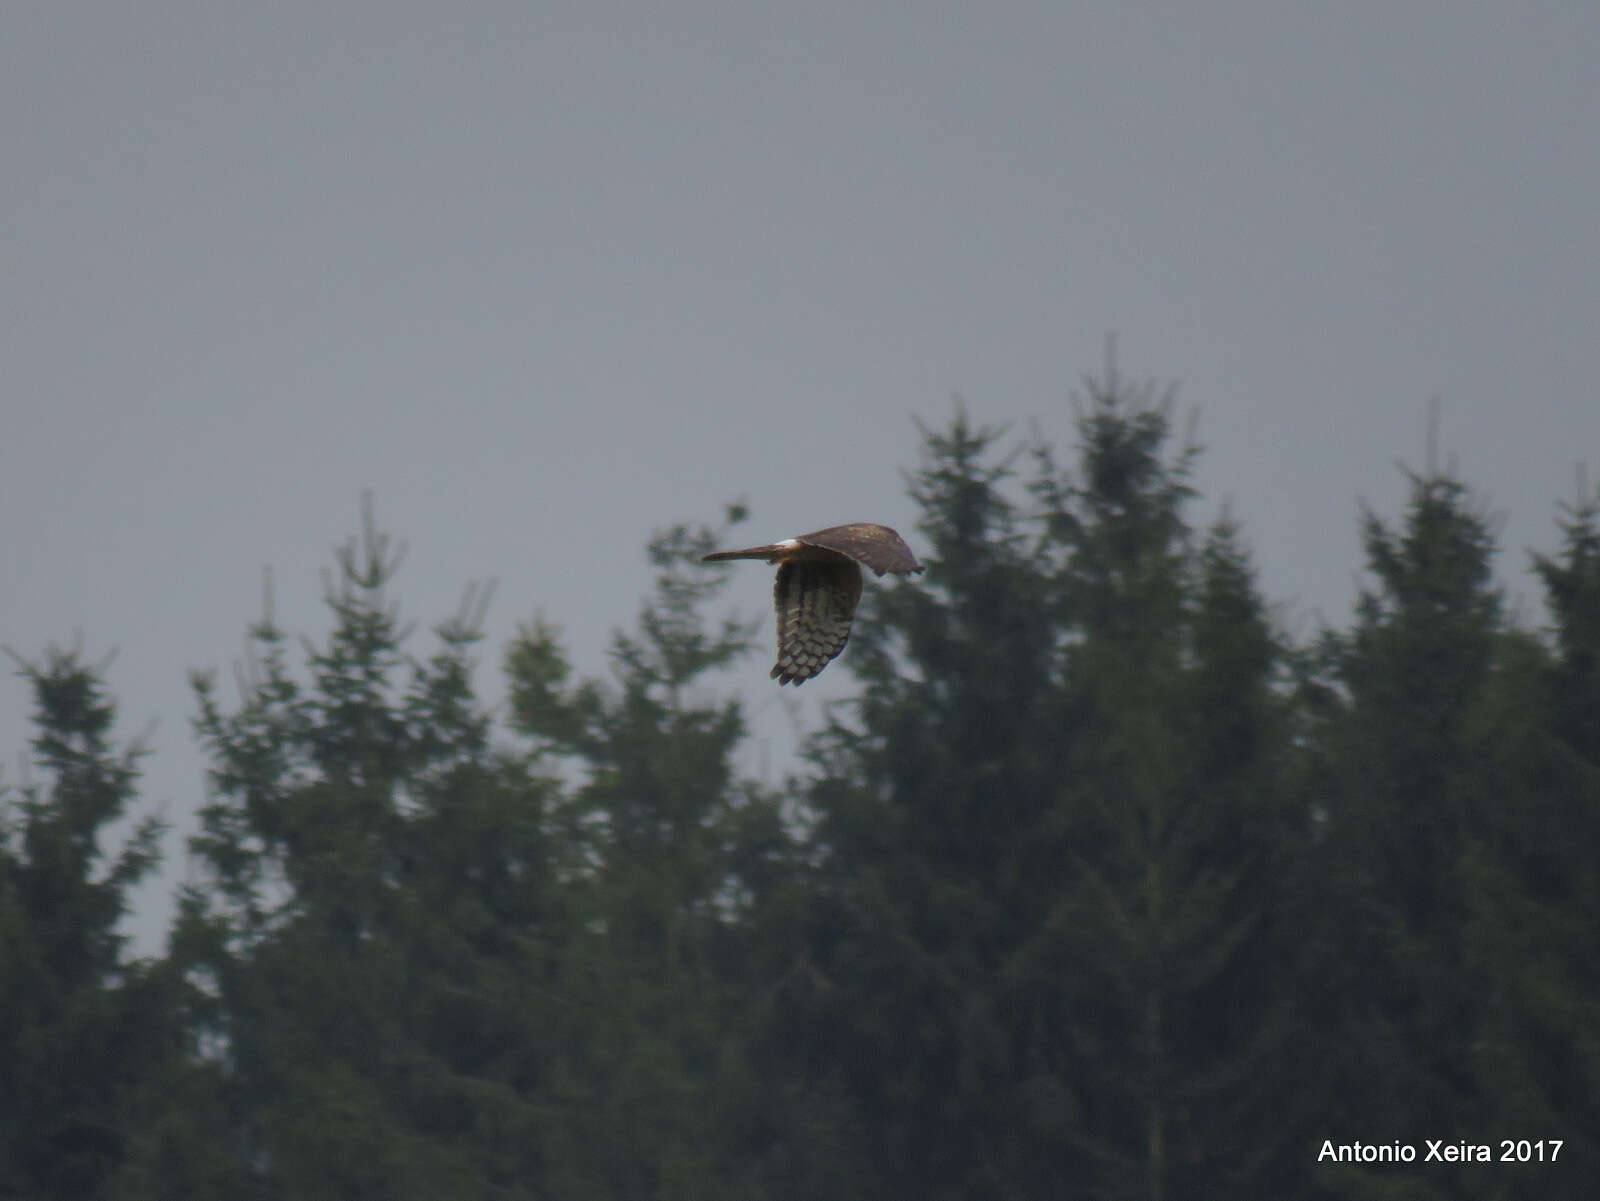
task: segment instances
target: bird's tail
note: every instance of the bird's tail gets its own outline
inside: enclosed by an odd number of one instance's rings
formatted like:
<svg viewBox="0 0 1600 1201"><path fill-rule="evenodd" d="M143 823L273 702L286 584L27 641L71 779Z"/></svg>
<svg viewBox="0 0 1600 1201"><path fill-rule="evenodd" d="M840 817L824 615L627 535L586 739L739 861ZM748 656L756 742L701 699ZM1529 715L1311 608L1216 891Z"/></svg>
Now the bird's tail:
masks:
<svg viewBox="0 0 1600 1201"><path fill-rule="evenodd" d="M770 544L744 549L713 552L702 557L702 562L754 559L771 561L782 555L787 548L776 544Z"/></svg>

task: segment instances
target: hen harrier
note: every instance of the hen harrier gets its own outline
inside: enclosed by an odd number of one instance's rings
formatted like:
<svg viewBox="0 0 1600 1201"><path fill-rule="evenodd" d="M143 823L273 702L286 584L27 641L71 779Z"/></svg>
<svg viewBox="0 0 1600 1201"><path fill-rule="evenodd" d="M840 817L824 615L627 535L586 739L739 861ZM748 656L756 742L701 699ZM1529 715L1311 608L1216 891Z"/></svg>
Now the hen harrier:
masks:
<svg viewBox="0 0 1600 1201"><path fill-rule="evenodd" d="M774 589L777 629L778 659L770 674L782 684L800 684L816 675L845 648L862 585L861 564L880 576L887 572L910 575L924 570L900 535L890 527L869 523L851 523L821 530L778 543L705 555L704 562L740 559L763 559L778 566Z"/></svg>

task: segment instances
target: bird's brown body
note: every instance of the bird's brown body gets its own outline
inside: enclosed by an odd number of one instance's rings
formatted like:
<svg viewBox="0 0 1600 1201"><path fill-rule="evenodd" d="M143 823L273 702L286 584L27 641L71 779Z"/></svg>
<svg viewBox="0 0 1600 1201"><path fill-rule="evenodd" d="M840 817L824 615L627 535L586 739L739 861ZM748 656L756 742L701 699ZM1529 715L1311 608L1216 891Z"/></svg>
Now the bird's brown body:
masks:
<svg viewBox="0 0 1600 1201"><path fill-rule="evenodd" d="M774 544L708 554L702 561L756 559L779 565L774 587L774 603L777 614L778 660L770 675L781 683L800 684L819 673L845 647L862 587L860 564L881 576L886 572L911 575L924 569L894 529L870 523L854 523L829 528Z"/></svg>

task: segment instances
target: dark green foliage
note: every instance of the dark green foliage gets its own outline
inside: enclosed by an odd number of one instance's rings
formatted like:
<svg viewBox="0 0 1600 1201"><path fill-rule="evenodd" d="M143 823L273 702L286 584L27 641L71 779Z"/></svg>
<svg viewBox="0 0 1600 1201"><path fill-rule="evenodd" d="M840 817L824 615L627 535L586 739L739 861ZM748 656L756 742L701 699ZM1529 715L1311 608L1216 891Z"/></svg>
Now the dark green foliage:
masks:
<svg viewBox="0 0 1600 1201"><path fill-rule="evenodd" d="M735 783L730 758L744 730L738 702L699 700L704 675L744 650L749 629L731 619L708 633L699 610L722 585L721 576L698 567L697 558L714 547L714 532L676 527L658 536L649 547L657 585L633 635L617 635L612 652L616 682L567 685L570 672L549 626L528 626L507 651L513 726L532 741L540 762L552 762L580 780L558 809L559 825L580 855L565 883L577 913L568 996L577 1026L564 1061L560 1098L565 1110L559 1196L713 1198L751 1195L728 1170L717 1100L730 1048L730 1026L739 1020L753 949L743 921L761 893L766 861L784 851L771 800Z"/></svg>
<svg viewBox="0 0 1600 1201"><path fill-rule="evenodd" d="M1376 589L1361 593L1355 629L1331 648L1330 674L1344 701L1324 732L1339 768L1316 799L1327 813L1327 881L1333 893L1330 972L1351 973L1354 1005L1336 1070L1348 1074L1352 1104L1402 1137L1421 1138L1420 1131L1400 1130L1402 1116L1411 1112L1461 1128L1468 1115L1460 1109L1470 1000L1459 988L1439 988L1435 982L1459 978L1463 891L1457 869L1469 829L1478 824L1461 784L1478 771L1485 742L1469 728L1469 718L1484 692L1495 647L1500 605L1491 583L1492 542L1484 520L1467 508L1464 488L1445 476L1414 477L1404 528L1396 532L1368 513L1363 533ZM1369 1090L1380 1079L1381 1114L1373 1114Z"/></svg>
<svg viewBox="0 0 1600 1201"><path fill-rule="evenodd" d="M1572 1160L1551 1196L1579 1196L1600 1171L1600 945L1600 876L1595 855L1600 846L1600 494L1581 495L1562 521L1563 543L1557 556L1533 556L1554 620L1552 654L1526 637L1509 645L1501 655L1487 721L1498 732L1488 770L1477 782L1495 819L1471 846L1464 866L1469 892L1468 962L1485 982L1485 1017L1474 1046L1475 1087L1504 1111L1524 1116L1524 1124L1568 1140Z"/></svg>
<svg viewBox="0 0 1600 1201"><path fill-rule="evenodd" d="M777 796L733 776L731 758L745 727L737 702L706 700L704 674L747 650L755 622L727 620L708 632L698 610L722 588L724 576L701 567L698 559L727 535L675 527L658 536L649 549L658 579L635 636L617 636L614 685L590 681L562 693L565 670L552 655L549 630L532 629L510 649L516 726L583 776L562 813L584 848L587 868L573 883L589 914L583 962L590 1027L573 1077L587 1162L601 1166L602 1195L622 1197L749 1198L836 1195L850 1178L843 1163L815 1158L837 1141L840 1118L831 1098L774 1076L773 1030L788 984L806 969L796 931L797 889L803 857ZM576 719L549 719L551 698ZM522 665L540 665L543 677L523 676Z"/></svg>
<svg viewBox="0 0 1600 1201"><path fill-rule="evenodd" d="M1446 1127L1499 1153L1498 1138L1563 1139L1562 1160L1529 1185L1528 1166L1495 1164L1436 1171L1426 1179L1438 1196L1499 1197L1535 1188L1542 1197L1586 1196L1593 1170L1592 1114L1594 1058L1584 1055L1584 978L1594 961L1593 927L1569 886L1592 881L1600 792L1562 746L1556 692L1567 673L1538 640L1508 625L1491 574L1493 534L1458 480L1436 473L1412 477L1411 501L1398 531L1368 513L1363 526L1374 588L1362 593L1353 630L1324 640L1325 709L1313 752L1330 767L1311 794L1322 828L1315 877L1326 887L1320 921L1308 922L1314 988L1307 993L1308 1027L1331 1035L1316 1066L1323 1112L1347 1128L1381 1129L1419 1145ZM1389 1196L1393 1173L1342 1166L1323 1168L1322 1178L1341 1195ZM1584 556L1569 543L1572 566ZM1551 871L1564 856L1569 870Z"/></svg>
<svg viewBox="0 0 1600 1201"><path fill-rule="evenodd" d="M125 962L119 924L128 911L128 893L154 867L162 825L155 817L141 817L113 856L103 849L107 828L124 816L134 799L142 745L116 750L110 739L116 711L106 695L100 669L83 663L78 652L51 649L40 665L17 660L34 696L31 768L44 778L24 781L18 800L0 799L0 1082L0 1196L79 1198L107 1196L111 1181L135 1153L144 1119L136 1104L142 1080L174 1055L182 1031L158 1003L162 974L149 964Z"/></svg>
<svg viewBox="0 0 1600 1201"><path fill-rule="evenodd" d="M335 625L325 647L305 647L310 680L302 685L288 671L284 637L267 615L253 630L240 707L225 712L209 676L194 678L202 710L196 727L213 755L213 796L193 845L210 871L209 889L190 888L179 933L188 966L220 994L213 1040L235 1110L233 1138L239 1169L255 1188L305 1197L522 1196L542 1164L540 1086L550 1075L560 1006L551 996L548 948L559 943L566 920L549 886L560 852L547 837L545 807L551 787L489 747L488 725L469 683L482 606L470 592L459 616L437 627L438 649L426 662L409 659L385 588L398 563L369 517L363 539L342 549L326 594Z"/></svg>
<svg viewBox="0 0 1600 1201"><path fill-rule="evenodd" d="M1283 706L1273 687L1279 656L1236 526L1223 519L1196 545L1184 516L1194 447L1169 450L1171 399L1120 383L1110 371L1090 392L1078 423L1083 448L1076 477L1049 488L1051 527L1065 554L1061 605L1079 631L1066 642L1062 718L1072 752L1056 801L1065 835L1059 844L1067 878L1051 930L1057 962L1077 965L1061 978L1054 1060L1079 1096L1082 1118L1070 1139L1081 1153L1080 1190L1086 1196L1178 1197L1281 1192L1267 1161L1287 1115L1259 1094L1287 1023L1286 1000L1271 986L1290 942L1275 920L1296 842L1282 779L1286 746Z"/></svg>
<svg viewBox="0 0 1600 1201"><path fill-rule="evenodd" d="M1534 557L1552 624L1536 633L1511 620L1494 580L1492 525L1452 474L1416 473L1401 517L1361 516L1369 579L1350 624L1293 646L1268 617L1243 531L1229 516L1195 524L1194 447L1174 441L1172 396L1120 379L1112 365L1078 405L1076 458L1064 469L1043 444L1005 453L1005 433L955 416L929 429L910 483L926 577L869 585L843 666L860 685L803 747L807 768L777 792L739 777L744 711L718 687L767 621L712 617L726 574L697 561L725 532L673 526L649 544L655 582L632 629L615 635L609 679L575 678L555 625L536 618L505 648L506 721L497 729L473 681L486 595L472 590L418 658L388 596L400 559L368 515L327 580L328 634L295 645L267 611L251 629L233 703L208 673L194 676L210 788L166 955L132 963L118 933L129 890L154 864L158 824L146 817L110 853L107 831L133 809L139 749L115 750L101 675L69 653L23 669L37 699L31 771L0 817L0 1197L800 1199L1587 1197L1600 1156L1600 494L1566 510L1558 552ZM1557 1163L1353 1165L1322 1160L1322 1143L1498 1143L1563 1139Z"/></svg>

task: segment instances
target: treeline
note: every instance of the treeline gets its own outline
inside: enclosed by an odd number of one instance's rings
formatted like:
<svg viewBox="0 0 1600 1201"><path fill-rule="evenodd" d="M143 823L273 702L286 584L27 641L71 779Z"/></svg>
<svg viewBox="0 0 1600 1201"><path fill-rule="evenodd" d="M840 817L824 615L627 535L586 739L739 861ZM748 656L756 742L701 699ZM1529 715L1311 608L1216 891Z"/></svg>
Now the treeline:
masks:
<svg viewBox="0 0 1600 1201"><path fill-rule="evenodd" d="M530 623L503 653L510 702L498 723L473 691L482 598L435 628L430 657L412 657L389 593L396 557L370 521L330 573L331 630L319 644L291 642L268 613L252 626L236 689L196 673L197 731L210 762L205 804L165 956L133 961L118 934L132 887L157 865L158 824L147 818L113 848L107 828L138 811L138 748L113 743L113 707L96 666L67 651L22 664L36 702L30 772L9 794L0 827L0 1196L23 1198L496 1198L674 1201L1589 1197L1600 1166L1600 493L1565 509L1556 553L1533 560L1549 613L1536 629L1513 620L1492 575L1493 531L1461 481L1432 469L1413 475L1402 515L1363 515L1367 583L1349 625L1296 645L1269 619L1242 533L1230 519L1194 525L1193 449L1175 440L1165 397L1111 376L1088 384L1070 467L958 416L925 436L911 479L925 579L870 587L840 672L854 672L857 690L808 741L801 776L771 788L734 770L746 726L726 666L764 668L769 621L718 617L726 573L697 562L728 530L674 527L650 544L657 582L632 632L616 635L610 680L575 679L554 627ZM1414 1163L1349 1163L1322 1153L1354 1144L1416 1147ZM1493 1163L1427 1163L1427 1141L1490 1147Z"/></svg>

